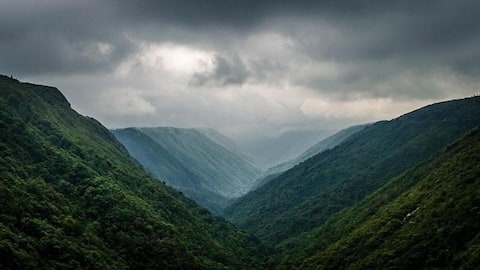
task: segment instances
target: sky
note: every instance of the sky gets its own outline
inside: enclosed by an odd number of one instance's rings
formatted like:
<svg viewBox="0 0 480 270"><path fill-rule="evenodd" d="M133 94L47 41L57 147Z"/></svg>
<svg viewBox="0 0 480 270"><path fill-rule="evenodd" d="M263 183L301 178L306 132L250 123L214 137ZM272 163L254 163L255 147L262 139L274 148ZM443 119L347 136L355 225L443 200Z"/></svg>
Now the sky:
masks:
<svg viewBox="0 0 480 270"><path fill-rule="evenodd" d="M480 1L419 1L415 0L391 1L338 1L208 0L175 1L81 0L0 0L0 73L30 82L55 86L60 89L79 113L94 117L110 128L140 126L212 127L237 140L247 140L265 136L275 136L290 130L339 129L354 124L394 118L409 111L433 102L475 95L480 92Z"/></svg>

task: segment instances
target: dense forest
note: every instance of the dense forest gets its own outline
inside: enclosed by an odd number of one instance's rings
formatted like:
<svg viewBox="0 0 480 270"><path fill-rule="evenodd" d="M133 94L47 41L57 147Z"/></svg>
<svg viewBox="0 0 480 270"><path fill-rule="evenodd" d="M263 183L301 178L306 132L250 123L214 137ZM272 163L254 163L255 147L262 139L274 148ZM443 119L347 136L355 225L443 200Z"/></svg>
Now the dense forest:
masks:
<svg viewBox="0 0 480 270"><path fill-rule="evenodd" d="M279 269L444 269L474 269L480 265L480 128L476 128L461 139L445 148L429 160L399 176L392 179L384 186L353 207L349 207L334 215L323 225L283 244L283 255Z"/></svg>
<svg viewBox="0 0 480 270"><path fill-rule="evenodd" d="M107 129L94 119L82 116L73 111L64 96L55 88L23 83L0 76L0 210L0 269L167 269L171 268L196 269L259 268L264 249L255 238L239 230L221 218L214 216L177 192L151 177L131 158L123 147Z"/></svg>

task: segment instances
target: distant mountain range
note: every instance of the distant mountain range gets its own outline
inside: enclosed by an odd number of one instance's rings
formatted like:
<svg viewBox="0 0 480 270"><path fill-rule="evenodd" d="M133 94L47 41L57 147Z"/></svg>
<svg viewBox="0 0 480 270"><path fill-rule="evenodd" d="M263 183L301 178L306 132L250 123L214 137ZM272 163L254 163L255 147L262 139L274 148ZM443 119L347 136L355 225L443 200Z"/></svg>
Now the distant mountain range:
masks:
<svg viewBox="0 0 480 270"><path fill-rule="evenodd" d="M246 157L237 151L235 143L212 129L204 130L174 128L170 127L160 127L156 128L136 128L118 129L112 131L120 142L126 147L130 154L159 179L171 186L181 191L201 205L206 207L215 213L219 213L223 208L228 200L242 195L249 191L260 172Z"/></svg>

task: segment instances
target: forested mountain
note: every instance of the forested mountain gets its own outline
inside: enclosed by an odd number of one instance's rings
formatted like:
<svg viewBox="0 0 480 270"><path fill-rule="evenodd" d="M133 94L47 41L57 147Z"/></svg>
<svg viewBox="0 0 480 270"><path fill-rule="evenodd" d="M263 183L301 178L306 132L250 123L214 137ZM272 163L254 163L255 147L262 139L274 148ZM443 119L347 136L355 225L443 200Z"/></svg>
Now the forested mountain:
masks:
<svg viewBox="0 0 480 270"><path fill-rule="evenodd" d="M150 176L131 158L123 147L107 129L94 119L77 114L59 91L55 88L24 83L0 75L0 269L11 269L197 269L258 268L263 251L256 240L221 218L213 216L206 210Z"/></svg>
<svg viewBox="0 0 480 270"><path fill-rule="evenodd" d="M189 197L216 213L220 212L228 199L239 197L249 190L260 171L250 162L238 154L223 147L195 129L188 129L164 127L156 128L133 128L113 130L113 132L120 142L126 147L130 154L159 179L180 190Z"/></svg>
<svg viewBox="0 0 480 270"><path fill-rule="evenodd" d="M283 259L278 269L458 269L476 269L480 264L480 129L477 128L455 143L445 148L432 159L401 175L390 180L387 184L353 207L345 209L334 215L322 226L284 244Z"/></svg>
<svg viewBox="0 0 480 270"><path fill-rule="evenodd" d="M272 243L277 243L288 238L297 236L321 225L333 214L360 201L383 185L390 179L417 165L445 146L457 139L469 130L480 124L480 96L438 103L417 110L390 121L381 121L369 126L352 136L336 147L313 157L275 178L262 187L239 199L225 210L223 214L242 228L254 233L262 239Z"/></svg>
<svg viewBox="0 0 480 270"><path fill-rule="evenodd" d="M368 125L356 125L344 129L320 141L316 144L294 159L280 164L273 167L264 172L260 178L256 181L253 189L255 189L262 186L275 177L284 172L292 168L296 165L324 151L332 148L339 144L345 140L352 135L364 129Z"/></svg>

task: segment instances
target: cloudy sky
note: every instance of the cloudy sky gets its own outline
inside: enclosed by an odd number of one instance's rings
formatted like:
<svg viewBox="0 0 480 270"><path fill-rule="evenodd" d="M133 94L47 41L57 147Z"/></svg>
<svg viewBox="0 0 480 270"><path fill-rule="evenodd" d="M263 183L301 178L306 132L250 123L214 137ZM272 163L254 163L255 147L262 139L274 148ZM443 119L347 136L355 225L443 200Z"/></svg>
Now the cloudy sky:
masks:
<svg viewBox="0 0 480 270"><path fill-rule="evenodd" d="M338 129L352 124L392 118L431 102L468 96L480 93L480 1L384 1L280 1L176 0L154 1L104 0L100 1L80 0L0 0L0 73L13 76L21 80L56 86L65 94L77 111L96 118L110 128L142 126L214 127L235 138L267 136L290 130L323 128Z"/></svg>

